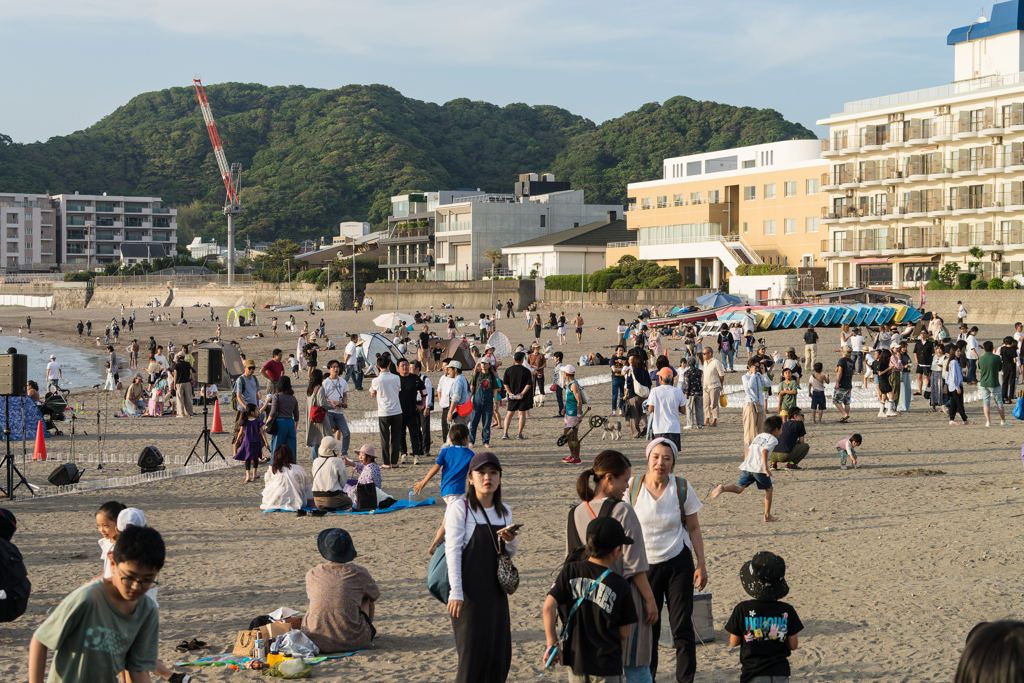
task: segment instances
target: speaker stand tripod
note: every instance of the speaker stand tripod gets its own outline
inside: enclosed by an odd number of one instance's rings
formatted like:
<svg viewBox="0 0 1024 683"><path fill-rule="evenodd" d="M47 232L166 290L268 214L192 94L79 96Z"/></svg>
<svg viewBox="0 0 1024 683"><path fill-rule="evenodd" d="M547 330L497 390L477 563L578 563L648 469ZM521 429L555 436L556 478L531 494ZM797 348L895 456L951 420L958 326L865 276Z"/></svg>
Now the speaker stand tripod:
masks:
<svg viewBox="0 0 1024 683"><path fill-rule="evenodd" d="M187 467L192 457L198 455L197 450L202 442L204 450L200 456L204 464L208 463L212 458L210 451L211 446L222 459L226 461L226 459L216 444L211 438L211 434L208 424L208 400L206 390L209 384L202 384L203 419L204 427L184 464Z"/></svg>
<svg viewBox="0 0 1024 683"><path fill-rule="evenodd" d="M6 454L2 462L0 460L0 470L6 464L6 487L0 489L9 500L13 500L13 495L17 486L24 485L35 496L35 491L20 471L15 465L10 446L11 431L9 423L9 396L4 396L5 402L5 423L3 432L6 445ZM14 483L14 478L15 472L19 480L17 484Z"/></svg>

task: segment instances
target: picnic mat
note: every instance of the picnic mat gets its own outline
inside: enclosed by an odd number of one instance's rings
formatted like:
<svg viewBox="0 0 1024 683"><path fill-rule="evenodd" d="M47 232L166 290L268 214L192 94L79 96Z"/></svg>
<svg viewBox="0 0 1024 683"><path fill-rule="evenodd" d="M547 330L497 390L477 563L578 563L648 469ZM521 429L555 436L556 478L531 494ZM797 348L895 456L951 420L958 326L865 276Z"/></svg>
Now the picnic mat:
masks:
<svg viewBox="0 0 1024 683"><path fill-rule="evenodd" d="M367 511L338 511L328 512L324 514L343 515L365 515L382 514L410 508L433 505L436 503L436 499L432 497L423 501L410 504L408 500L399 500L391 506L387 508ZM261 513L280 512L286 512L294 514L293 511L278 509L264 510ZM308 513L316 509L305 507L301 508Z"/></svg>
<svg viewBox="0 0 1024 683"><path fill-rule="evenodd" d="M192 662L177 662L175 666L225 667L232 666L242 667L247 663L254 660L250 657L241 657L231 654L224 654L201 658ZM345 658L365 651L365 648L357 651L342 653L316 656L303 658L305 662L312 665L316 665L330 659L334 659ZM371 644L371 648L375 646Z"/></svg>

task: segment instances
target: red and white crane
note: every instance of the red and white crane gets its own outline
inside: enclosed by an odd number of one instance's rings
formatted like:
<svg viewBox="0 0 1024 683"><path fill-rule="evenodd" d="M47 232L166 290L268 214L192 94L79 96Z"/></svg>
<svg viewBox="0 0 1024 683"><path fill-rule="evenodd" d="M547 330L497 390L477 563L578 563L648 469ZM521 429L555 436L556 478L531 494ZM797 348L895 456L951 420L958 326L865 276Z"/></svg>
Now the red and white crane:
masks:
<svg viewBox="0 0 1024 683"><path fill-rule="evenodd" d="M234 217L242 213L243 208L239 199L241 163L228 164L207 97L198 75L193 79L202 114L214 149L215 155L227 193L224 206L222 210L227 217L228 222L227 241L228 263L228 286L233 285L235 254L235 244Z"/></svg>

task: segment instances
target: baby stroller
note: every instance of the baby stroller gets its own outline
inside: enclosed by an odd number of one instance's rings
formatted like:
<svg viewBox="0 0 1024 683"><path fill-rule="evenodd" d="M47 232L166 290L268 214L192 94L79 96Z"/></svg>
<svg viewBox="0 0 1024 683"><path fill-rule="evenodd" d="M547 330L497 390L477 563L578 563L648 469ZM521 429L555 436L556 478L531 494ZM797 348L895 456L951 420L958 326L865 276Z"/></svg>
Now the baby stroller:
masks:
<svg viewBox="0 0 1024 683"><path fill-rule="evenodd" d="M41 413L43 418L44 428L48 434L52 433L59 436L64 434L55 423L65 421L65 412L69 405L67 400L70 390L58 390L55 392L47 394L39 407Z"/></svg>

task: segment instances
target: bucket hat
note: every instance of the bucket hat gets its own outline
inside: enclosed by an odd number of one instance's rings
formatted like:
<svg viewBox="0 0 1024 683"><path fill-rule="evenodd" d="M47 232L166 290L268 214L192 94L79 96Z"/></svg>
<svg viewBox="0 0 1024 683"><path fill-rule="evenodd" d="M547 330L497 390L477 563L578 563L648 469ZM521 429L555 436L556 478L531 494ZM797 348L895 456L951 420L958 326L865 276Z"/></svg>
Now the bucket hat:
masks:
<svg viewBox="0 0 1024 683"><path fill-rule="evenodd" d="M322 531L318 536L317 547L322 556L328 561L340 563L350 562L356 558L357 554L350 535L347 531L339 528L329 528Z"/></svg>
<svg viewBox="0 0 1024 683"><path fill-rule="evenodd" d="M762 551L755 554L752 559L741 567L740 576L743 587L750 596L758 600L780 600L788 594L789 587L785 579L785 561L779 555L766 551Z"/></svg>

